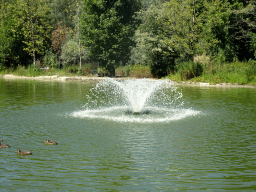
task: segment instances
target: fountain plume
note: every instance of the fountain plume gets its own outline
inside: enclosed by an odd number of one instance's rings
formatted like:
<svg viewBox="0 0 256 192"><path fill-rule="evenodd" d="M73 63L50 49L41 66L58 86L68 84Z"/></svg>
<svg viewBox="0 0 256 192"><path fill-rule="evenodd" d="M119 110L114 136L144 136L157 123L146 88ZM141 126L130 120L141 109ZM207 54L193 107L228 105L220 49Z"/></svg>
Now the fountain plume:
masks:
<svg viewBox="0 0 256 192"><path fill-rule="evenodd" d="M86 104L83 106L87 109L72 113L73 117L88 118L92 119L97 118L108 120L126 122L154 123L159 122L166 122L181 119L189 116L198 114L200 112L189 109L183 109L183 103L182 92L175 87L172 81L168 80L137 79L131 80L118 80L107 78L107 79L96 84L96 86L90 89L90 93L86 97Z"/></svg>

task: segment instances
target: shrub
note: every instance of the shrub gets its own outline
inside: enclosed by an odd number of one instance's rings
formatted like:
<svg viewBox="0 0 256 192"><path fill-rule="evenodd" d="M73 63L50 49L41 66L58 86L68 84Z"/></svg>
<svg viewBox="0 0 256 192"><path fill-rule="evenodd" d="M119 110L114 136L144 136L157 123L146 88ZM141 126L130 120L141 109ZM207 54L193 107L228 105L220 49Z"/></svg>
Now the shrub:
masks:
<svg viewBox="0 0 256 192"><path fill-rule="evenodd" d="M78 72L78 70L79 70L77 66L73 64L74 65L67 66L64 68L65 72L73 74Z"/></svg>
<svg viewBox="0 0 256 192"><path fill-rule="evenodd" d="M82 68L82 72L81 70L83 76L84 74L86 76L90 74L91 67L88 63L86 66L85 64Z"/></svg>
<svg viewBox="0 0 256 192"><path fill-rule="evenodd" d="M120 66L116 68L115 72L116 76L129 76L130 71L130 67L132 66L129 65L125 65L127 66Z"/></svg>
<svg viewBox="0 0 256 192"><path fill-rule="evenodd" d="M204 55L199 55L195 56L193 61L196 63L199 63L203 65L204 66L208 65L210 62L210 57L203 54Z"/></svg>
<svg viewBox="0 0 256 192"><path fill-rule="evenodd" d="M248 80L248 82L250 82L254 80L255 78L256 80L256 61L251 60L248 64L249 64L249 66L246 70L245 73Z"/></svg>
<svg viewBox="0 0 256 192"><path fill-rule="evenodd" d="M47 50L44 57L44 65L49 67L56 68L58 67L57 59L57 55L52 52L52 50Z"/></svg>
<svg viewBox="0 0 256 192"><path fill-rule="evenodd" d="M107 76L108 72L109 71L105 68L107 67L99 67L98 70L98 75L102 77L103 77Z"/></svg>
<svg viewBox="0 0 256 192"><path fill-rule="evenodd" d="M25 75L25 68L23 66L19 65L18 66L14 72L12 73L15 75L21 76Z"/></svg>
<svg viewBox="0 0 256 192"><path fill-rule="evenodd" d="M43 74L43 71L39 68L41 67L37 66L36 67L33 65L29 65L27 70L25 74L25 76L31 77L38 76Z"/></svg>
<svg viewBox="0 0 256 192"><path fill-rule="evenodd" d="M80 55L79 52L79 44L73 40L69 40L62 48L62 52L61 56L64 65L69 66L75 63L76 64L80 63L79 62ZM81 57L83 64L88 58L88 50L86 48L82 47L81 48Z"/></svg>
<svg viewBox="0 0 256 192"><path fill-rule="evenodd" d="M176 69L178 74L180 74L181 80L188 80L198 76L201 76L203 71L203 68L201 64L197 63L195 63L190 61L188 62L184 62L178 65Z"/></svg>
<svg viewBox="0 0 256 192"><path fill-rule="evenodd" d="M1 64L0 65L0 73L5 73L5 66Z"/></svg>
<svg viewBox="0 0 256 192"><path fill-rule="evenodd" d="M129 75L130 77L143 78L152 78L153 76L151 72L151 70L150 66L146 65L148 66L141 65L139 64L135 65L134 65L130 67Z"/></svg>

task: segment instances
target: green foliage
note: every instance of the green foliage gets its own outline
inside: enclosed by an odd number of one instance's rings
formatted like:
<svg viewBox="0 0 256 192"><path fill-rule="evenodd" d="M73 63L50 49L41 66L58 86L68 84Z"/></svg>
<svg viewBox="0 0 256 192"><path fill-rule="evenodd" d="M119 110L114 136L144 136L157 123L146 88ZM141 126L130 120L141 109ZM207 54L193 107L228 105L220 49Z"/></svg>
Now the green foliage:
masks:
<svg viewBox="0 0 256 192"><path fill-rule="evenodd" d="M21 40L24 40L22 35L20 35L20 26L16 25L19 21L19 17L17 13L18 11L18 7L16 3L14 2L5 1L0 4L0 64L4 65L7 68L12 67L16 67L22 61L23 63L27 62L29 57L25 51L23 51L24 45Z"/></svg>
<svg viewBox="0 0 256 192"><path fill-rule="evenodd" d="M135 23L134 13L140 8L140 4L138 0L120 0L108 1L88 0L84 0L84 9L81 21L81 33L84 45L90 48L90 57L98 61L102 67L109 65L108 67L111 68L110 65L115 66L119 65L119 63L125 63L128 61L130 53L130 47L133 43L131 37L133 36L136 22ZM115 71L110 71L111 74Z"/></svg>
<svg viewBox="0 0 256 192"><path fill-rule="evenodd" d="M184 62L176 66L177 72L168 74L168 78L174 81L185 81L189 80L195 82L207 82L212 84L227 83L244 85L245 84L251 84L256 85L256 63L253 59L249 63L239 62L228 63L224 63L214 64L210 62L203 66L203 65L198 63L192 62Z"/></svg>
<svg viewBox="0 0 256 192"><path fill-rule="evenodd" d="M12 73L15 75L22 76L33 77L43 75L46 73L42 71L39 66L35 67L33 66L35 65L29 65L27 69L23 66L19 65L18 66L14 72Z"/></svg>
<svg viewBox="0 0 256 192"><path fill-rule="evenodd" d="M255 77L255 66L252 61L252 65L248 65L249 63L238 62L230 63L224 63L216 65L209 65L205 70L203 74L204 79L209 82L214 84L219 83L230 83L245 84L249 84L254 81Z"/></svg>
<svg viewBox="0 0 256 192"><path fill-rule="evenodd" d="M161 50L161 47L162 43L161 34L159 34L161 29L161 26L159 26L159 21L162 16L162 7L154 6L150 6L147 10L142 10L138 13L138 17L142 22L138 30L136 30L134 38L136 45L132 50L131 59L132 64L153 65L152 56L153 58L153 50L158 48L159 46Z"/></svg>
<svg viewBox="0 0 256 192"><path fill-rule="evenodd" d="M177 73L180 75L182 81L183 80L187 80L191 79L195 77L201 76L203 72L203 68L201 64L192 62L193 61L188 61L190 62L186 62L180 63L180 64L176 66Z"/></svg>
<svg viewBox="0 0 256 192"><path fill-rule="evenodd" d="M52 48L54 52L55 53L59 56L61 55L61 51L62 47L65 43L67 40L68 32L68 28L64 26L61 25L61 23L58 23L58 24L52 32L51 36L53 37L51 37L52 43Z"/></svg>
<svg viewBox="0 0 256 192"><path fill-rule="evenodd" d="M108 69L107 71L106 67L99 67L98 70L98 74L100 77L104 77L108 75Z"/></svg>
<svg viewBox="0 0 256 192"><path fill-rule="evenodd" d="M144 65L137 64L132 66L131 65L129 73L129 77L144 78L151 78L154 76L151 73L151 68L148 64L147 66Z"/></svg>
<svg viewBox="0 0 256 192"><path fill-rule="evenodd" d="M136 31L135 36L136 47L133 48L131 59L132 63L150 64L152 69L152 74L156 77L166 76L170 71L174 71L174 66L184 61L191 60L196 55L210 54L211 50L215 49L218 43L218 39L214 33L212 33L212 28L220 26L223 22L223 16L221 13L225 8L225 4L218 0L214 1L214 6L211 6L211 3L206 1L202 2L194 0L187 0L183 1L175 0L160 4L153 4L145 10L141 10L138 15L142 22L138 30Z"/></svg>
<svg viewBox="0 0 256 192"><path fill-rule="evenodd" d="M172 74L174 73L170 73L167 77L169 79L173 81L177 81L178 82L182 81L181 78L180 74L176 73Z"/></svg>
<svg viewBox="0 0 256 192"><path fill-rule="evenodd" d="M256 82L256 61L254 60L250 60L248 64L249 64L249 65L245 72L248 82L254 82L252 81Z"/></svg>
<svg viewBox="0 0 256 192"><path fill-rule="evenodd" d="M74 29L75 26L74 19L77 9L77 5L80 5L82 2L82 0L71 1L69 0L51 0L49 4L50 9L51 13L51 18L53 21L55 26L56 25L59 23L66 26L71 29Z"/></svg>
<svg viewBox="0 0 256 192"><path fill-rule="evenodd" d="M77 65L70 65L65 67L64 68L65 72L70 73L72 74L73 72L73 74L78 73L79 69L78 69Z"/></svg>
<svg viewBox="0 0 256 192"><path fill-rule="evenodd" d="M90 64L86 64L88 65L84 65L81 70L81 75L88 76L90 74L91 68Z"/></svg>
<svg viewBox="0 0 256 192"><path fill-rule="evenodd" d="M6 73L5 72L5 66L1 64L0 65L0 74Z"/></svg>
<svg viewBox="0 0 256 192"><path fill-rule="evenodd" d="M125 65L127 66L121 66L117 67L115 71L117 77L118 76L129 76L131 67L130 65Z"/></svg>
<svg viewBox="0 0 256 192"><path fill-rule="evenodd" d="M228 27L229 25L228 36L229 34L228 42L225 42L229 47L231 51L232 55L231 59L236 58L241 61L242 60L256 59L255 58L255 41L256 33L255 29L256 21L256 6L255 1L247 1L243 3L241 2L237 2L231 5L230 8L229 20Z"/></svg>
<svg viewBox="0 0 256 192"><path fill-rule="evenodd" d="M41 76L39 75L44 75L44 72L39 68L41 67L37 66L36 67L33 65L29 65L26 72L26 76L30 77Z"/></svg>
<svg viewBox="0 0 256 192"><path fill-rule="evenodd" d="M49 14L50 16L50 10L44 0L32 1L34 0L21 0L16 2L18 7L19 5L19 9L17 11L19 18L17 25L21 27L20 33L24 38L23 43L27 46L23 49L26 51L32 56L33 56L34 64L35 65L36 54L43 55L49 41L52 29Z"/></svg>
<svg viewBox="0 0 256 192"><path fill-rule="evenodd" d="M25 67L20 65L18 65L18 66L14 72L13 73L14 75L21 76L25 76L26 72Z"/></svg>
<svg viewBox="0 0 256 192"><path fill-rule="evenodd" d="M74 64L78 64L79 62L80 55L79 50L79 44L73 40L69 40L62 48L62 50L61 59L63 60L63 64L66 66L68 66ZM88 57L88 50L83 47L81 47L81 58L83 62L83 63L87 61Z"/></svg>
<svg viewBox="0 0 256 192"><path fill-rule="evenodd" d="M34 61L44 59L46 66L57 67L56 56L48 51L52 47L54 53L63 59L63 64L67 66L80 63L80 54L82 58L82 64L86 63L89 56L91 60L98 62L100 66L108 70L108 75L115 76L115 69L117 70L116 74L129 75L130 66L125 69L118 68L119 65L123 66L139 64L149 66L154 77L162 77L172 73L187 61L199 62L204 68L203 76L193 78L205 80L211 75L215 82L228 81L244 83L246 78L249 83L255 82L254 65L249 64L240 71L220 71L227 69L227 62L247 61L256 59L256 5L254 1L228 0L208 0L204 1L192 0L114 0L110 1L96 0L78 0L74 1L62 0L39 0L35 1L29 0L2 0L0 6L0 61L1 71L11 71L19 65L26 66L31 63L32 58ZM87 74L89 69L82 69L72 74ZM190 78L191 74L184 69L183 78ZM23 70L18 67L20 74ZM203 54L207 60L203 61Z"/></svg>
<svg viewBox="0 0 256 192"><path fill-rule="evenodd" d="M173 50L164 42L168 37L164 35L163 30L163 22L166 18L164 15L164 5L154 6L156 5L152 5L146 10L142 10L138 13L138 17L143 21L139 28L136 32L134 38L137 46L132 49L131 62L133 64L151 65L152 74L156 77L162 77L167 75L169 71L174 69L174 60L175 56Z"/></svg>
<svg viewBox="0 0 256 192"><path fill-rule="evenodd" d="M73 76L71 75L87 76L90 74L90 70L91 68L90 64L88 64L84 65L81 69L75 64L67 66L64 66L63 70L62 70L58 73L61 75L71 76L69 75Z"/></svg>
<svg viewBox="0 0 256 192"><path fill-rule="evenodd" d="M10 4L8 6L6 2L0 5L0 64L2 64L2 65L7 61L9 56L11 55L12 43L14 43L14 39L15 40L12 36L12 32L10 30L14 24L14 19L11 18L10 14L8 14L9 10L12 9ZM4 12L4 5L6 9ZM8 11L6 10L9 9Z"/></svg>
<svg viewBox="0 0 256 192"><path fill-rule="evenodd" d="M58 67L57 56L57 55L53 53L51 49L49 51L48 49L45 53L44 60L44 65L49 67L56 68Z"/></svg>

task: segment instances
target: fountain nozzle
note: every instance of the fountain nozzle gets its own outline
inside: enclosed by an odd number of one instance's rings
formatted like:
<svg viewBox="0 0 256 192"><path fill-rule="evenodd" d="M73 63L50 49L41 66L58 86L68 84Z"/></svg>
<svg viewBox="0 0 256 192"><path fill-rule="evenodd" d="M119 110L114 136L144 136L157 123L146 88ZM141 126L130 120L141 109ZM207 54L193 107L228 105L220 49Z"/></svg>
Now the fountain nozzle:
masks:
<svg viewBox="0 0 256 192"><path fill-rule="evenodd" d="M128 110L124 113L130 115L135 115L148 114L146 115L151 114L151 111L149 110L142 111L140 112L136 112L129 110Z"/></svg>

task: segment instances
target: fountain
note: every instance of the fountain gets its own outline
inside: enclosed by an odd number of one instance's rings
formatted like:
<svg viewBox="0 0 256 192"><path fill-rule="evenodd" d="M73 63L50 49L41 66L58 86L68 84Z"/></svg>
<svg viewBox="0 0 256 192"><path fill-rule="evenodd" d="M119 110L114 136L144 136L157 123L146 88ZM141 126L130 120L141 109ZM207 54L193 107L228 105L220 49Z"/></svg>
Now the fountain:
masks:
<svg viewBox="0 0 256 192"><path fill-rule="evenodd" d="M119 81L108 77L107 79L97 84L91 89L89 94L86 95L87 101L84 106L85 110L77 111L72 114L74 117L89 118L99 118L116 121L141 122L147 123L154 122L159 122L175 120L189 116L198 114L199 112L189 109L182 108L184 103L182 97L182 92L175 87L172 81L168 80L137 79L121 80Z"/></svg>

